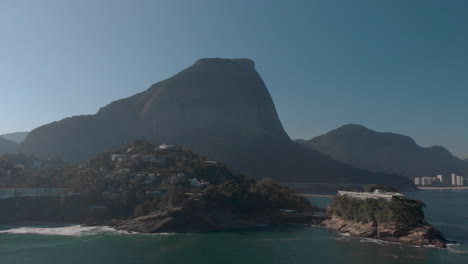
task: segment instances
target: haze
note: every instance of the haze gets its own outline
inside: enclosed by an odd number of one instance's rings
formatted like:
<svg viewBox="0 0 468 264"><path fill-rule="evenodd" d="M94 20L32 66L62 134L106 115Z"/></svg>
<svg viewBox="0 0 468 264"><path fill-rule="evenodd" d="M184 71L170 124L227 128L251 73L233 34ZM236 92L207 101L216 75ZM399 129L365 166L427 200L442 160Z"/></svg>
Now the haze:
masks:
<svg viewBox="0 0 468 264"><path fill-rule="evenodd" d="M0 91L1 95L0 134L33 129L38 126L74 115L95 113L101 107L112 101L143 91L152 84L168 77L204 57L252 58L271 92L283 125L292 138L312 138L347 123L358 123L380 131L391 131L411 136L422 146L442 145L461 157L468 157L468 125L466 121L468 90L468 33L468 3L464 1L246 1L47 1L16 1L5 0L0 2Z"/></svg>

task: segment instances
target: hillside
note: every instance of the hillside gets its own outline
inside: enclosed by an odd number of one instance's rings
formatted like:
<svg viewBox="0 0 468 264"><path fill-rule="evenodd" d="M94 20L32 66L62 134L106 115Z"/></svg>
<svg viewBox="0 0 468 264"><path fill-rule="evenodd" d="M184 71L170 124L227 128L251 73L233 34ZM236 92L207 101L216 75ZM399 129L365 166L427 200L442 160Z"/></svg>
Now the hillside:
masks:
<svg viewBox="0 0 468 264"><path fill-rule="evenodd" d="M271 97L252 60L246 59L201 59L188 68L170 78L154 84L146 91L124 99L116 101L102 108L94 115L72 117L40 127L32 131L20 147L22 152L51 157L59 157L67 161L79 161L87 159L98 153L137 139L183 145L209 158L227 163L234 171L244 173L258 178L269 177L281 182L377 183L411 187L411 182L399 176L372 173L357 169L329 158L319 153L294 143L285 132L279 119Z"/></svg>
<svg viewBox="0 0 468 264"><path fill-rule="evenodd" d="M374 131L360 125L346 125L339 128L302 143L311 149L314 149L335 159L352 165L356 167L365 169L376 172L394 173L406 176L410 178L417 177L435 176L438 174L450 175L452 173L457 173L463 175L468 175L468 164L453 155L445 148L438 146L424 148L416 144L414 140L406 136L393 133L383 133Z"/></svg>
<svg viewBox="0 0 468 264"><path fill-rule="evenodd" d="M41 158L19 154L5 154L0 156L0 188L9 188L46 187L52 187L63 186L65 169L68 165L59 160Z"/></svg>
<svg viewBox="0 0 468 264"><path fill-rule="evenodd" d="M187 149L171 145L157 145L144 141L136 141L74 166L64 166L52 162L36 163L37 159L21 155L0 156L0 184L7 188L15 188L11 195L0 200L0 222L33 221L49 221L112 225L119 229L146 233L161 232L190 232L224 230L254 227L258 224L283 223L309 223L322 220L309 214L320 209L311 204L305 197L297 195L287 188L277 184L270 179L254 180L249 177L232 173L225 164L207 160L203 157ZM50 178L50 185L44 187L42 182L34 179ZM298 214L285 214L280 211L284 208L297 211ZM14 178L20 181L7 181ZM47 191L49 195L40 194ZM18 187L18 182L24 185ZM6 191L1 195L7 195Z"/></svg>
<svg viewBox="0 0 468 264"><path fill-rule="evenodd" d="M18 148L18 144L12 141L5 139L1 137L0 138L0 154L11 153L16 153Z"/></svg>
<svg viewBox="0 0 468 264"><path fill-rule="evenodd" d="M0 135L0 137L2 137L6 139L14 142L18 144L20 144L26 138L29 133L30 132L14 132L16 133L11 133Z"/></svg>

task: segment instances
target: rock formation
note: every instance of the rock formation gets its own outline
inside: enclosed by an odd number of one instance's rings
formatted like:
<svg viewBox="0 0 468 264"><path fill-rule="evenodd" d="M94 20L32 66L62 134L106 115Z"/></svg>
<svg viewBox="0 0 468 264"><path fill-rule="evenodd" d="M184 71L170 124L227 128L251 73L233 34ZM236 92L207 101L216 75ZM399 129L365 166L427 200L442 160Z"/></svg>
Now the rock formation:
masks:
<svg viewBox="0 0 468 264"><path fill-rule="evenodd" d="M440 248L446 248L446 241L441 233L432 226L426 223L415 226L407 226L401 225L395 222L391 222L379 224L378 225L372 222L363 223L352 221L348 221L338 217L333 217L323 222L326 227L332 229L336 230L341 233L347 233L354 237L374 238L386 241L399 243L416 246L434 246Z"/></svg>
<svg viewBox="0 0 468 264"><path fill-rule="evenodd" d="M413 186L411 182L397 175L388 175L367 172L339 162L291 141L283 128L270 95L263 81L255 69L254 61L247 59L201 59L188 68L170 78L152 85L148 90L130 97L116 101L102 108L94 115L72 117L40 127L32 131L21 145L20 151L44 156L59 157L69 161L80 161L91 157L98 153L137 139L183 145L209 158L225 162L235 171L251 175L257 178L269 177L282 182L378 183L409 187Z"/></svg>

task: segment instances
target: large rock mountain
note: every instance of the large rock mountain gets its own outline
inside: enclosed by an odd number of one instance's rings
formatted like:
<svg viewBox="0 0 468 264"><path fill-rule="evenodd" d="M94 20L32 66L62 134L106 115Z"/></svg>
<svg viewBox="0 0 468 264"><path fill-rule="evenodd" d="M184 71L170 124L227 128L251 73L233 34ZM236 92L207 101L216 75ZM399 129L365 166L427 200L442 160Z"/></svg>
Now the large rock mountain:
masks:
<svg viewBox="0 0 468 264"><path fill-rule="evenodd" d="M9 140L5 139L1 137L0 138L0 154L12 153L16 153L18 148L18 144Z"/></svg>
<svg viewBox="0 0 468 264"><path fill-rule="evenodd" d="M438 146L426 148L421 147L410 137L393 133L382 133L374 131L360 125L346 125L327 133L307 141L297 141L312 149L316 150L335 159L352 165L361 168L376 172L394 173L406 176L410 178L416 177L433 176L440 174L458 173L464 175L468 175L468 164L453 155L445 148Z"/></svg>
<svg viewBox="0 0 468 264"><path fill-rule="evenodd" d="M98 153L137 139L184 145L209 158L225 162L234 170L257 177L270 177L283 182L315 182L382 183L406 186L412 186L409 181L400 176L370 173L341 163L293 142L284 131L267 88L255 68L254 61L247 59L201 59L188 68L170 78L154 84L146 91L112 103L102 108L94 115L72 117L40 127L32 131L21 145L22 152L46 156L60 157L68 161L80 161L91 157Z"/></svg>

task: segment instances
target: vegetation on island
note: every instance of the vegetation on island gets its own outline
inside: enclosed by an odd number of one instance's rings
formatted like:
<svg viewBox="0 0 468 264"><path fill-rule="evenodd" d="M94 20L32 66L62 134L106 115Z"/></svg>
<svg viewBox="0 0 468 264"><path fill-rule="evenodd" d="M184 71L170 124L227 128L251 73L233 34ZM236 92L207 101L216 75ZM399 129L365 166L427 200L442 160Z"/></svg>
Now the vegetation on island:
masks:
<svg viewBox="0 0 468 264"><path fill-rule="evenodd" d="M255 180L250 177L232 173L225 164L207 159L187 149L177 146L154 144L140 140L99 155L93 159L73 166L50 160L41 160L28 156L14 155L0 158L0 186L11 188L25 187L34 188L63 188L69 191L69 195L57 198L32 199L27 197L14 197L23 201L24 214L29 219L39 220L42 211L33 209L47 207L57 219L72 220L88 219L95 221L114 219L130 219L159 211L169 210L173 208L188 206L194 203L201 203L207 208L227 210L237 214L260 215L275 212L281 209L289 209L304 212L311 212L317 210L307 199L276 183L270 179ZM7 201L0 201L0 205L8 207Z"/></svg>
<svg viewBox="0 0 468 264"><path fill-rule="evenodd" d="M336 196L330 205L327 209L327 214L331 216L337 216L345 220L365 223L372 222L377 224L391 222L395 222L407 226L413 226L425 223L424 216L424 212L425 204L421 201L410 199L395 199L391 200L379 199L361 199L345 196Z"/></svg>

